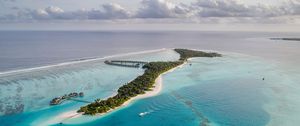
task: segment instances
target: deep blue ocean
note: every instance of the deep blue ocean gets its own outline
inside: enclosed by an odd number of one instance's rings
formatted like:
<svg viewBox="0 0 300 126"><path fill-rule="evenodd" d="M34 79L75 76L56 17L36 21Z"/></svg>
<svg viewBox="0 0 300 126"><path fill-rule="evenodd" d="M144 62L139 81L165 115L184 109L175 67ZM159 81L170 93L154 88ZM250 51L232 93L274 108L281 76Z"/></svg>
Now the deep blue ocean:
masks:
<svg viewBox="0 0 300 126"><path fill-rule="evenodd" d="M217 32L211 31L207 32L187 31L29 31L0 31L0 126L35 126L54 125L77 126L81 125L96 126L133 126L138 125L151 126L155 125L162 126L261 126L269 125L274 126L295 126L299 124L300 110L299 92L300 70L297 66L300 62L300 43L295 41L275 41L268 39L275 37L297 37L298 33L243 32ZM103 61L107 59L119 59L149 61L167 61L176 60L180 57L171 48L188 48L209 51L213 50L224 55L220 58L196 58L189 61L190 65L186 65L163 76L163 88L160 94L153 97L137 100L127 106L102 116L84 116L73 118L61 119L63 115L76 110L87 103L69 101L57 106L49 106L49 101L54 97L72 92L84 91L86 95L81 100L92 101L98 98L105 98L111 96L122 85L143 73L143 69L128 68L104 65ZM140 118L139 113L148 113Z"/></svg>
<svg viewBox="0 0 300 126"><path fill-rule="evenodd" d="M54 64L87 58L101 57L124 53L165 48L176 48L180 47L185 48L192 48L236 52L267 57L279 57L284 55L290 58L290 53L295 53L300 54L296 47L298 44L294 42L281 43L268 41L268 38L275 37L295 37L299 36L299 33L285 33L241 32L217 32L175 31L94 31L0 31L0 71L14 70L24 68L30 68L38 66L42 66L50 64Z"/></svg>

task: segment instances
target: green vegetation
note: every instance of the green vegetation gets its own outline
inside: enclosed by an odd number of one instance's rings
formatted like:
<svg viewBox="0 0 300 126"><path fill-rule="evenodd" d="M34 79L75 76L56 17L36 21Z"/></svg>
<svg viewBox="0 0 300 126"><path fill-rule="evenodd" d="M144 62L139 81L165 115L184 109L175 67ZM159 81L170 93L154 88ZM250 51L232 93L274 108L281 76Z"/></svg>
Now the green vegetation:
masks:
<svg viewBox="0 0 300 126"><path fill-rule="evenodd" d="M295 41L300 41L300 38L282 38L282 40L286 40Z"/></svg>
<svg viewBox="0 0 300 126"><path fill-rule="evenodd" d="M272 40L281 40L294 41L300 41L300 38L269 38Z"/></svg>
<svg viewBox="0 0 300 126"><path fill-rule="evenodd" d="M127 84L124 85L118 89L118 94L105 100L101 100L99 99L92 103L86 106L79 108L81 109L77 112L84 112L84 114L93 115L99 113L103 113L115 108L116 107L121 106L121 105L132 97L134 97L140 94L144 94L144 93L152 88L155 82L155 80L160 74L169 70L183 63L184 62L175 61L177 62L152 62L147 64L142 67L146 69L143 75L139 76L135 79Z"/></svg>
<svg viewBox="0 0 300 126"><path fill-rule="evenodd" d="M220 57L223 55L216 53L207 53L202 51L198 51L185 49L174 49L176 52L180 54L180 58L179 60L185 61L189 58L196 57Z"/></svg>
<svg viewBox="0 0 300 126"><path fill-rule="evenodd" d="M193 57L212 57L221 56L220 54L214 53L207 53L199 51L195 51L184 49L176 49L174 50L180 54L180 60L176 61L164 62L151 62L144 65L143 68L145 71L143 75L137 77L137 78L130 82L124 85L118 89L118 94L105 100L98 99L94 102L86 106L81 107L78 111L88 115L94 115L98 113L104 113L110 110L122 105L125 102L131 98L136 96L140 94L144 94L146 90L147 91L150 91L153 86L157 77L161 74L184 63L188 58Z"/></svg>

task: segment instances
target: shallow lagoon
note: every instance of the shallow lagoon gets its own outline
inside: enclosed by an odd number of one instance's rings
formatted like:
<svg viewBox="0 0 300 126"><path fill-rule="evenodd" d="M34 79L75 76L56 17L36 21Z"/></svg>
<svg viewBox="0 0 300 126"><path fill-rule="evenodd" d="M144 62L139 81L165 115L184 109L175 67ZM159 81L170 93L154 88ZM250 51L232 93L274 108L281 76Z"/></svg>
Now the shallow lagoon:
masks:
<svg viewBox="0 0 300 126"><path fill-rule="evenodd" d="M25 71L9 73L1 75L1 98L0 96L1 104L1 115L0 120L3 125L39 125L43 124L52 118L67 111L76 110L81 106L85 105L87 103L77 103L68 101L58 106L49 106L49 102L52 98L72 92L77 92L81 91L85 92L85 97L81 100L92 101L98 98L105 98L115 93L118 87L127 82L133 79L137 76L143 73L143 69L126 68L106 65L103 63L104 59L94 60L84 62L80 61L71 63L57 65L49 67L36 69L29 69ZM174 60L178 58L178 55L170 55L175 53L170 50L157 50L155 51L135 53L136 54L111 57L106 59L131 59L148 61L163 60Z"/></svg>
<svg viewBox="0 0 300 126"><path fill-rule="evenodd" d="M281 111L274 113L278 106L284 102L277 98L275 87L295 81L285 74L278 66L260 58L235 53L221 52L225 56L220 58L195 58L191 60L185 66L163 76L163 91L157 96L136 101L128 106L108 114L102 117L97 116L93 117L87 116L83 116L78 118L63 120L63 125L99 125L112 126L116 125L120 126L145 125L175 125L196 126L208 120L210 125L231 126L262 126L279 121L276 117ZM2 105L7 103L14 104L24 104L24 112L18 114L8 115L0 117L2 124L6 126L15 125L60 125L58 120L53 119L57 116L68 111L76 110L81 106L87 104L70 101L65 102L62 105L49 107L48 103L50 99L56 96L73 91L84 91L87 95L82 99L91 101L97 98L104 98L114 94L117 88L142 73L142 69L127 68L105 65L101 59L93 61L64 65L59 68L49 68L22 73L14 74L2 77L2 83L10 83L1 85L1 92L10 91L10 93L1 93L7 95L1 95ZM119 59L128 59L150 61L165 60L176 60L179 55L171 50L160 50L153 52L116 57ZM17 100L5 100L14 96L13 90L19 96ZM143 112L149 113L142 117L137 115Z"/></svg>
<svg viewBox="0 0 300 126"><path fill-rule="evenodd" d="M103 59L97 59L69 62L42 68L32 69L7 74L4 70L13 70L21 68L35 67L89 57L95 57L135 51L156 49L166 47L179 47L203 49L209 49L224 51L225 57L213 59L199 58L191 60L192 66L187 65L163 77L163 90L160 95L136 101L128 106L103 117L90 117L86 116L76 119L65 120L64 125L148 125L198 125L207 119L211 125L230 126L254 126L266 125L275 126L295 126L300 124L300 106L299 95L300 70L298 66L300 62L299 42L281 41L271 41L267 38L282 36L289 37L298 36L298 33L272 33L224 32L94 32L30 32L22 36L30 38L26 43L30 45L39 45L25 48L18 46L22 41L13 42L15 34L21 35L25 32L5 32L0 37L1 58L0 89L0 106L1 114L0 118L1 126L11 126L44 125L57 124L53 118L61 114L78 108L87 103L67 102L59 106L49 107L49 100L56 96L75 91L84 91L87 95L82 99L91 101L97 98L104 98L113 94L119 86L131 80L144 71L140 69L124 68L108 66L103 63ZM148 53L140 53L128 55L119 55L116 59L130 59L154 61L161 60L176 60L179 56L172 51L152 51ZM23 113L3 116L6 106L14 105L24 104ZM56 38L54 47L44 46L54 41L39 36L49 35L54 38L58 34L62 34L63 38ZM150 112L142 118L137 115L142 112ZM62 47L69 46L68 50L56 47ZM112 45L105 46L108 41ZM7 47L6 42L12 42ZM238 52L246 55L228 52ZM35 47L42 48L34 51ZM261 81L264 76L266 81ZM123 48L116 46L121 44ZM82 48L88 49L83 52ZM23 59L18 56L27 57ZM14 53L8 50L15 50ZM43 52L53 52L48 54ZM31 55L35 53L41 55Z"/></svg>
<svg viewBox="0 0 300 126"><path fill-rule="evenodd" d="M131 105L121 110L109 115L91 122L87 125L107 125L105 126L122 125L126 126L135 125L144 125L148 126L155 125L180 125L195 126L200 124L204 120L209 120L209 125L236 126L261 126L266 125L269 121L270 117L263 107L267 100L263 93L264 85L269 82L261 80L263 75L267 76L269 72L266 72L265 63L258 61L253 61L254 57L250 57L236 54L229 54L222 58L196 58L190 61L191 65L186 65L162 77L164 80L163 90L160 95L153 97L137 101ZM137 115L142 112L150 112L142 118ZM68 125L74 125L71 121Z"/></svg>

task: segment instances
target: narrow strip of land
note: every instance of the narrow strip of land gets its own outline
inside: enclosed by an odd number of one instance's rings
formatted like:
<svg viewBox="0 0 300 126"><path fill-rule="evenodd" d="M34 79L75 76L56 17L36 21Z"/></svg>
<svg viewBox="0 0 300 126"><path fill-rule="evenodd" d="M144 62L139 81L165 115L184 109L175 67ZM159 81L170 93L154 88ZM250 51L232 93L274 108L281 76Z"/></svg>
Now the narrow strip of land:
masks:
<svg viewBox="0 0 300 126"><path fill-rule="evenodd" d="M294 41L300 41L300 38L269 38L272 40L281 40Z"/></svg>
<svg viewBox="0 0 300 126"><path fill-rule="evenodd" d="M118 93L116 95L105 100L98 99L94 102L82 107L77 111L86 115L90 115L101 114L106 113L115 109L127 103L131 100L139 95L144 94L147 92L152 91L155 85L154 85L156 81L161 75L162 74L183 64L190 58L195 57L220 57L221 55L222 54L214 53L208 53L200 51L191 50L185 49L175 49L173 50L180 54L180 58L178 61L160 62L151 62L147 63L141 68L145 69L145 71L143 75L137 77L137 78L130 82L124 85L118 89Z"/></svg>
<svg viewBox="0 0 300 126"><path fill-rule="evenodd" d="M149 62L136 61L132 61L126 60L128 61L124 60L107 60L103 63L110 65L121 66L126 67L130 67L139 68L139 67L144 65L148 63Z"/></svg>

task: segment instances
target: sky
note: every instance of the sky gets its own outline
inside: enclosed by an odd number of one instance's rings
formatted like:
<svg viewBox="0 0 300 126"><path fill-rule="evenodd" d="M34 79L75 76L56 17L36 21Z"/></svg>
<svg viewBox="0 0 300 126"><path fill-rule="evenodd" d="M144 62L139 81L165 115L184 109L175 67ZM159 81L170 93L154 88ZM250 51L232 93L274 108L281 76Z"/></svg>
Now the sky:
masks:
<svg viewBox="0 0 300 126"><path fill-rule="evenodd" d="M81 0L0 0L1 10L2 14L11 12L13 7L24 8L30 8L34 9L43 8L50 6L58 6L67 10L72 10L80 8L95 8L99 7L99 5L110 3L117 3L123 6L125 6L129 9L137 9L137 8L140 4L141 0L131 0L127 1L123 0L107 0L103 1L97 0L84 0L84 2ZM247 4L254 4L258 3L267 4L271 4L273 5L280 4L282 0L241 0ZM180 3L184 3L188 4L196 1L194 0L169 0L169 1L177 4Z"/></svg>
<svg viewBox="0 0 300 126"><path fill-rule="evenodd" d="M300 0L127 0L129 1L121 0L0 0L0 26L5 28L14 27L14 24L24 24L29 23L33 26L42 24L58 24L62 25L68 23L81 23L81 24L93 22L92 25L96 22L113 24L185 24L215 24L222 25L226 24L230 25L241 24L255 24L260 25L273 24L287 25L287 26L300 24Z"/></svg>

